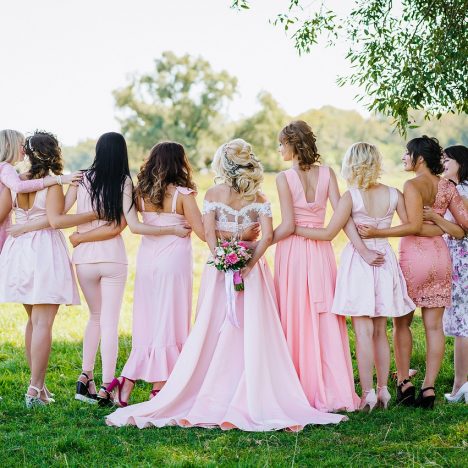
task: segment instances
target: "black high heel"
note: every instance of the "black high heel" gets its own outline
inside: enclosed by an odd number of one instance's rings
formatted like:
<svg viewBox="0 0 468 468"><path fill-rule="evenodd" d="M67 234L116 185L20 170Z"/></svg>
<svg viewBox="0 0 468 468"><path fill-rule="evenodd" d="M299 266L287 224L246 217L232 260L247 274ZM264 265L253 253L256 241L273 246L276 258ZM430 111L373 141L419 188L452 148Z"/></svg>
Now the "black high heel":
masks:
<svg viewBox="0 0 468 468"><path fill-rule="evenodd" d="M108 392L106 386L102 385L100 388L100 393L101 391L105 393L105 397L101 396L98 392L97 397L97 401L99 406L102 407L112 407L114 406L114 402L113 397L109 391Z"/></svg>
<svg viewBox="0 0 468 468"><path fill-rule="evenodd" d="M435 395L424 396L424 392L428 390L434 390L435 394L435 388L431 386L429 387L421 388L421 389L416 400L416 406L421 408L428 409L434 409Z"/></svg>
<svg viewBox="0 0 468 468"><path fill-rule="evenodd" d="M78 380L76 384L76 388L75 399L81 401L85 402L89 404L95 404L97 401L97 395L89 393L89 383L94 381L93 379L89 379L88 375L82 371L81 375L83 375L87 380L86 384L79 380Z"/></svg>
<svg viewBox="0 0 468 468"><path fill-rule="evenodd" d="M402 387L408 383L410 383L410 379L404 379L401 383L397 385L397 404L401 404L405 406L415 406L415 388L413 385L407 388L403 392Z"/></svg>

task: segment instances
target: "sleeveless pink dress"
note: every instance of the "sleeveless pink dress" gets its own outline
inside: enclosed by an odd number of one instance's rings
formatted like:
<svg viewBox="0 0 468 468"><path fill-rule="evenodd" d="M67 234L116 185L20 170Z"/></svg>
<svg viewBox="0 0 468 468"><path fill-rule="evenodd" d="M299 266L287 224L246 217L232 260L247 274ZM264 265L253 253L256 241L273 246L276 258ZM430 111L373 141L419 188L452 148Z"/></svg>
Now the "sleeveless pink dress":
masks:
<svg viewBox="0 0 468 468"><path fill-rule="evenodd" d="M275 298L273 281L266 262L263 258L258 261L244 280L245 291L237 293L235 311L241 327L235 327L227 318L228 309L224 275L212 265L206 264L202 277L197 309L196 321L172 373L163 389L150 401L122 408L107 417L107 424L117 426L131 424L141 428L153 426L160 427L169 425L211 427L219 427L224 430L236 428L246 431L266 431L287 428L297 430L308 424L339 423L345 416L320 412L310 406L302 389L290 357L279 319ZM205 212L214 211L217 229L235 233L258 220L260 216L271 216L270 204L264 203L253 203L238 211L222 203L205 202Z"/></svg>
<svg viewBox="0 0 468 468"><path fill-rule="evenodd" d="M24 233L16 238L8 236L0 255L0 302L11 302L25 304L63 304L76 305L80 303L76 282L65 239L61 231L50 228ZM28 210L24 210L17 206L16 199L16 193L12 192L13 209L15 214L17 224L22 224L46 215L46 199L48 188L37 191L33 206Z"/></svg>
<svg viewBox="0 0 468 468"><path fill-rule="evenodd" d="M5 161L0 164L0 194L6 186L12 191L18 193L24 193L35 192L44 188L43 183L43 179L21 180L13 166ZM0 225L0 253L7 236L6 230L11 224L11 219L9 215Z"/></svg>
<svg viewBox="0 0 468 468"><path fill-rule="evenodd" d="M142 237L137 257L134 291L132 345L131 353L121 373L124 376L134 380L140 379L149 382L166 381L171 373L189 333L191 316L193 271L192 248L190 236L183 238L173 235L151 236L146 235ZM185 225L186 221L184 216L176 213L176 203L179 192L185 195L191 194L193 190L181 187L177 187L174 193L171 213L163 213L144 211L144 202L142 201L142 216L145 224L157 226Z"/></svg>
<svg viewBox="0 0 468 468"><path fill-rule="evenodd" d="M406 280L409 295L418 307L435 308L451 306L452 274L452 265L449 250L442 236L429 237L407 236L400 240L400 265ZM433 207L434 211L443 216L449 209L458 224L468 231L468 213L465 209L461 198L454 184L447 179L441 178L438 185L438 190Z"/></svg>
<svg viewBox="0 0 468 468"><path fill-rule="evenodd" d="M366 263L358 253L351 242L347 244L341 256L332 311L336 314L352 316L385 317L396 317L405 315L414 310L416 306L408 295L406 283L394 252L390 244L386 238L363 239L369 249L380 251L385 254L385 264L380 267L373 267ZM355 188L348 189L353 201L352 218L356 224L363 224L383 229L390 227L398 201L398 192L395 188L389 187L389 205L386 215L380 218L376 218L369 216L366 210L360 190Z"/></svg>
<svg viewBox="0 0 468 468"><path fill-rule="evenodd" d="M275 284L281 321L291 355L300 380L311 406L323 411L355 410L360 402L355 392L352 365L345 317L338 316L332 313L332 308L336 278L336 264L331 242L310 240L300 236L292 235L277 244L275 256ZM308 203L298 174L294 168L284 171L292 197L296 225L308 227L323 227L327 203L330 172L328 167L320 166L315 201Z"/></svg>

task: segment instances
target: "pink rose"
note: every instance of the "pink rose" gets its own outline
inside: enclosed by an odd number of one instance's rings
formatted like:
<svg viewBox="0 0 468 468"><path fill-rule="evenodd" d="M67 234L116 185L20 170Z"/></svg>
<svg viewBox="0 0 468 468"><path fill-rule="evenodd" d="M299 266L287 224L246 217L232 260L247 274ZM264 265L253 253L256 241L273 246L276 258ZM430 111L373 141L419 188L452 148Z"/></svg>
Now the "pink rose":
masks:
<svg viewBox="0 0 468 468"><path fill-rule="evenodd" d="M220 245L224 248L230 247L229 246L229 242L225 242L227 241L224 242Z"/></svg>
<svg viewBox="0 0 468 468"><path fill-rule="evenodd" d="M243 248L247 248L247 244L245 242L241 241L240 242L239 240L238 245Z"/></svg>
<svg viewBox="0 0 468 468"><path fill-rule="evenodd" d="M225 260L228 265L232 265L237 263L239 260L239 259L236 253L231 253L227 255Z"/></svg>

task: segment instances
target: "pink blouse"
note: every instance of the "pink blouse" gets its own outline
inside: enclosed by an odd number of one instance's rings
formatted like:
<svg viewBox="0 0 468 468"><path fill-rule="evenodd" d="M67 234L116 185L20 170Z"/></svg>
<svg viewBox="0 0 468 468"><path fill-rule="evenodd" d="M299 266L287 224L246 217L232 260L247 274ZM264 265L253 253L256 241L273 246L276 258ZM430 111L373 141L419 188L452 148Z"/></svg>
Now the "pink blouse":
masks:
<svg viewBox="0 0 468 468"><path fill-rule="evenodd" d="M22 193L36 192L44 188L44 179L25 180L21 180L13 166L5 161L0 164L0 194L6 186L8 188L13 192ZM0 252L7 237L6 229L11 225L11 218L10 215L0 224Z"/></svg>

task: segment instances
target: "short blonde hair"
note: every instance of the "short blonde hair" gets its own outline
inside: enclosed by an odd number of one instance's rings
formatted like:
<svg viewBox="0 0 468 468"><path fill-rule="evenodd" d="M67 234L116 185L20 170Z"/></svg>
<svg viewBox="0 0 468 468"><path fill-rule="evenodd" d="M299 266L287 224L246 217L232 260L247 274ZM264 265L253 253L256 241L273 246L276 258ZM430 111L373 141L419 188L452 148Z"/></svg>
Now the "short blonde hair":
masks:
<svg viewBox="0 0 468 468"><path fill-rule="evenodd" d="M242 139L234 139L218 148L214 156L212 167L215 173L215 183L225 183L230 186L235 190L245 199L249 201L255 200L256 196L260 189L260 186L263 180L263 167L252 151L251 145Z"/></svg>
<svg viewBox="0 0 468 468"><path fill-rule="evenodd" d="M25 138L23 134L15 130L6 129L0 131L0 162L6 162L12 164L16 163L20 158L20 147L25 143Z"/></svg>
<svg viewBox="0 0 468 468"><path fill-rule="evenodd" d="M346 152L342 162L342 167L341 174L349 186L361 189L367 189L376 184L382 173L382 157L376 146L365 142L359 142L353 144Z"/></svg>

